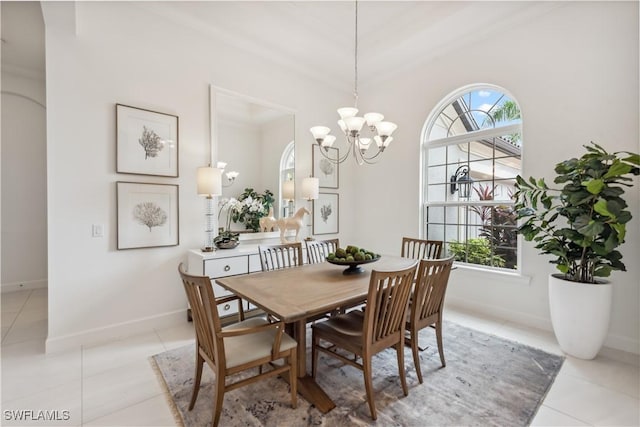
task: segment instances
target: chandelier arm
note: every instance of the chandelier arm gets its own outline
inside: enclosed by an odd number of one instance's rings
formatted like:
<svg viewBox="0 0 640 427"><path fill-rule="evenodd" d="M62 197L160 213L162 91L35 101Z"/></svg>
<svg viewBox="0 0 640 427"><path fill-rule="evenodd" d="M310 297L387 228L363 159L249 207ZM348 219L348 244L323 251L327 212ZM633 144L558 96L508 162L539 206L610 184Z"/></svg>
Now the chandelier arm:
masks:
<svg viewBox="0 0 640 427"><path fill-rule="evenodd" d="M340 164L344 162L348 157L350 153L351 152L347 149L345 154L337 159L334 159L328 156L325 152L324 148L321 145L319 150L322 156L331 162L335 164Z"/></svg>

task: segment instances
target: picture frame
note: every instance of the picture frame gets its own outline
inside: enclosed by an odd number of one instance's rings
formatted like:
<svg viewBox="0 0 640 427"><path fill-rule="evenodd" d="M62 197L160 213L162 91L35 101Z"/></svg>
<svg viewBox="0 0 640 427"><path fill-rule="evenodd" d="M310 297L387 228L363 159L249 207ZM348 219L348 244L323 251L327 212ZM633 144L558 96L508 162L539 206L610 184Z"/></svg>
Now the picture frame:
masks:
<svg viewBox="0 0 640 427"><path fill-rule="evenodd" d="M339 231L339 193L319 193L318 199L313 200L313 223L312 234L314 235L331 234L337 234Z"/></svg>
<svg viewBox="0 0 640 427"><path fill-rule="evenodd" d="M179 120L178 116L116 103L116 173L171 177L179 177Z"/></svg>
<svg viewBox="0 0 640 427"><path fill-rule="evenodd" d="M327 159L320 151L322 148L318 145L314 143L312 152L313 176L319 178L319 187L324 188L339 189L339 165L338 161L339 157L339 152L338 148L329 147L325 153L332 161Z"/></svg>
<svg viewBox="0 0 640 427"><path fill-rule="evenodd" d="M117 214L117 250L171 246L177 246L179 242L179 186L174 184L157 184L119 181L116 184Z"/></svg>

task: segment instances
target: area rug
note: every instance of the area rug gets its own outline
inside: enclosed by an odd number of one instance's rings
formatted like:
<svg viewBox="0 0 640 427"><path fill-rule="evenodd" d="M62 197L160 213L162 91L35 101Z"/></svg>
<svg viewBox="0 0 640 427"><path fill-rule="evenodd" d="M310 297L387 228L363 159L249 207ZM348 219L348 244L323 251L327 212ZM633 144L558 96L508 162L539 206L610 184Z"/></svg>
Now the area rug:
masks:
<svg viewBox="0 0 640 427"><path fill-rule="evenodd" d="M318 383L336 403L336 407L324 415L299 395L297 409L291 409L288 384L278 378L264 380L225 394L220 426L362 426L366 425L397 426L525 426L530 424L562 365L563 357L446 321L443 328L446 368L441 367L433 330L428 328L420 332L420 345L429 347L420 354L424 383L419 384L409 347L405 347L405 364L409 393L407 397L403 395L399 377L395 350L386 350L375 356L372 363L374 375L373 384L378 415L377 422L371 419L367 403L362 372L331 357L320 355L317 378ZM151 362L159 376L178 424L186 427L209 426L211 422L214 376L205 364L201 388L195 407L191 412L187 410L192 391L195 345L189 345L153 356ZM309 351L307 357L310 365Z"/></svg>

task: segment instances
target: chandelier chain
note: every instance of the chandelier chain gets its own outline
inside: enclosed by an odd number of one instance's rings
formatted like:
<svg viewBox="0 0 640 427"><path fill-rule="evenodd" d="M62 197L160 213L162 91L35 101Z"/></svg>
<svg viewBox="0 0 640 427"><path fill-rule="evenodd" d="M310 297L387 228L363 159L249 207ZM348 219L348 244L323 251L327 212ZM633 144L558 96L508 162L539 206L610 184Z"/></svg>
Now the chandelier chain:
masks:
<svg viewBox="0 0 640 427"><path fill-rule="evenodd" d="M354 81L354 92L355 106L357 109L358 95L358 1L356 0L355 3L355 35L354 64L354 72L355 76Z"/></svg>

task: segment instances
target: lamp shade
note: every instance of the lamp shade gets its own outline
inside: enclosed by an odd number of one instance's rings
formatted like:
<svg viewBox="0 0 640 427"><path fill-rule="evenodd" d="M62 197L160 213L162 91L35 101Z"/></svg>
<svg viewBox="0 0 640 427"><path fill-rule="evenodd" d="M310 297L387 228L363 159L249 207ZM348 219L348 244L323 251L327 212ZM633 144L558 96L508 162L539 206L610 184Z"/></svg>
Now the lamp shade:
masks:
<svg viewBox="0 0 640 427"><path fill-rule="evenodd" d="M319 193L319 179L312 177L308 177L303 179L302 184L302 197L308 200L313 200L318 199Z"/></svg>
<svg viewBox="0 0 640 427"><path fill-rule="evenodd" d="M295 185L293 180L287 180L289 181L284 181L282 185L282 198L285 200L294 200L295 196Z"/></svg>
<svg viewBox="0 0 640 427"><path fill-rule="evenodd" d="M209 167L200 167L197 171L197 193L200 195L213 196L222 195L222 179L221 181L222 170L208 166Z"/></svg>

